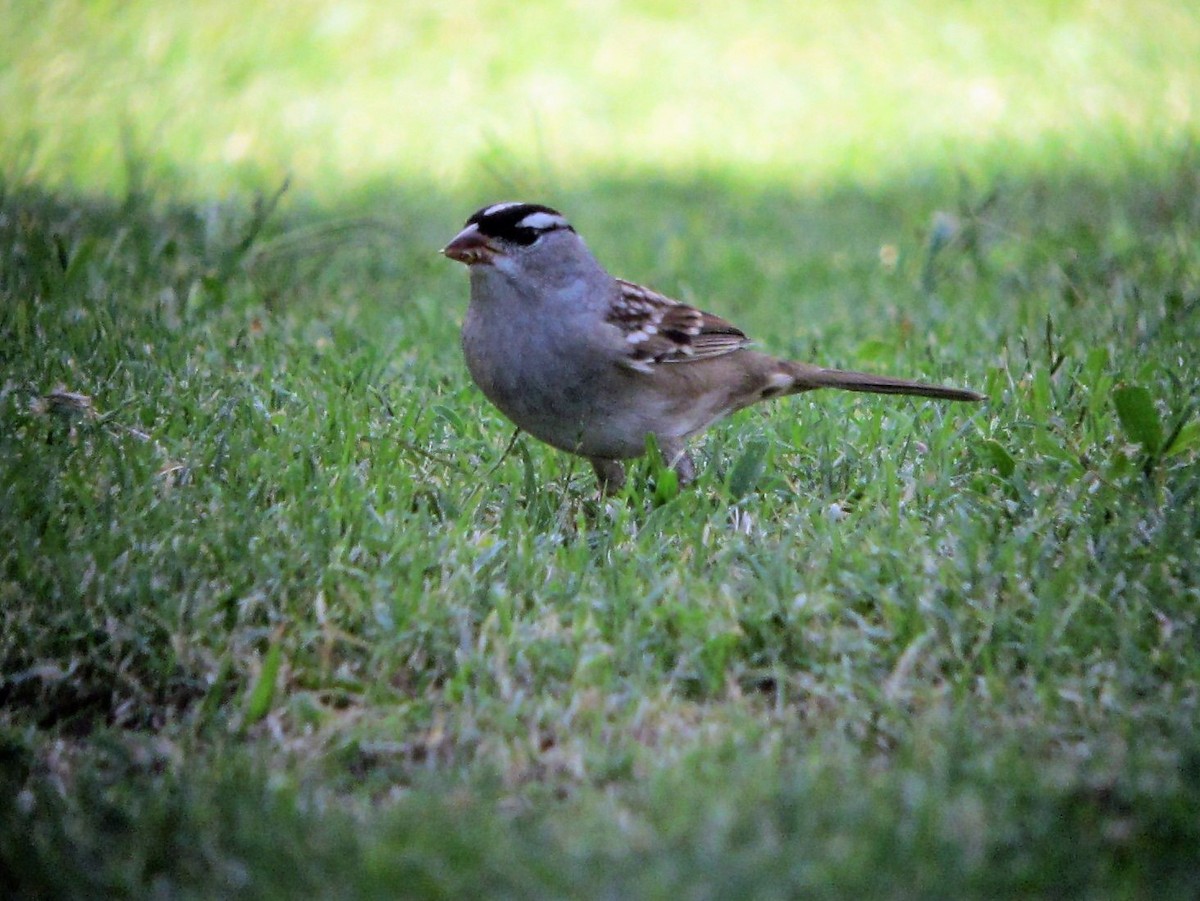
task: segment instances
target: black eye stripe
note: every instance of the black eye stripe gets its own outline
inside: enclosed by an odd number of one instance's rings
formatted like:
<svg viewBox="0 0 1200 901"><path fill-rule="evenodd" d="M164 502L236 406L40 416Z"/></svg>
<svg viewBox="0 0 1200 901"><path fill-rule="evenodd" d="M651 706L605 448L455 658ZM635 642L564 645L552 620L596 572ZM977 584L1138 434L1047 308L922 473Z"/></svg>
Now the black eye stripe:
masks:
<svg viewBox="0 0 1200 901"><path fill-rule="evenodd" d="M503 234L495 236L509 240L523 246L528 246L535 242L542 233L528 228L516 227Z"/></svg>
<svg viewBox="0 0 1200 901"><path fill-rule="evenodd" d="M531 245L541 234L563 228L573 230L560 213L544 205L524 203L501 203L482 208L467 220L467 225L475 224L483 235L522 245Z"/></svg>

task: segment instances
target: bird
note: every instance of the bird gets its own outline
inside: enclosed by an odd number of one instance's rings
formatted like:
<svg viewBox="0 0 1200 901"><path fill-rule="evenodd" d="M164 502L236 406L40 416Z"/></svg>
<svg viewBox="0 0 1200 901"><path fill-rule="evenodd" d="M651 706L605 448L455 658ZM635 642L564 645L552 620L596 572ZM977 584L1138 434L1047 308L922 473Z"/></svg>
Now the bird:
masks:
<svg viewBox="0 0 1200 901"><path fill-rule="evenodd" d="M651 435L682 486L694 480L697 468L686 446L689 440L731 413L758 402L823 388L970 402L984 401L986 396L970 390L781 359L753 349L748 335L725 319L608 272L563 215L548 205L501 201L478 209L440 253L469 268L469 300L461 331L461 346L469 373L484 395L520 430L549 445L589 460L602 495L620 491L626 480L623 462L644 455Z"/></svg>

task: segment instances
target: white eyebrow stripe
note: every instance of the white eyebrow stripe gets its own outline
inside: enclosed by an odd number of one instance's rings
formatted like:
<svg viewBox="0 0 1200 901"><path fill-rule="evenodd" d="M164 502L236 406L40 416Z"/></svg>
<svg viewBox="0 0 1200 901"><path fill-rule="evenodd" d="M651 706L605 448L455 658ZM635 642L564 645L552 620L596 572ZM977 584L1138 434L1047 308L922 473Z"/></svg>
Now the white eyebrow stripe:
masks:
<svg viewBox="0 0 1200 901"><path fill-rule="evenodd" d="M562 227L566 225L566 221L563 217L541 211L536 211L522 218L519 223L519 227L529 228L535 230L546 230L557 227Z"/></svg>
<svg viewBox="0 0 1200 901"><path fill-rule="evenodd" d="M480 214L481 218L489 217L505 210L526 205L521 202L501 202L489 207Z"/></svg>

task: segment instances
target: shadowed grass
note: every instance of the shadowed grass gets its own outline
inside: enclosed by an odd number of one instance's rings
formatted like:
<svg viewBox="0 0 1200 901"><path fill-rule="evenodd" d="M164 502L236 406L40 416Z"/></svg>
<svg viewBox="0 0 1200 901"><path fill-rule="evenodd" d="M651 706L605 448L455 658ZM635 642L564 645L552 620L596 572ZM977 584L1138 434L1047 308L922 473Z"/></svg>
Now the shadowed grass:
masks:
<svg viewBox="0 0 1200 901"><path fill-rule="evenodd" d="M250 833L210 851L242 860L251 883L281 891L327 884L347 854L391 877L416 824L433 815L477 852L458 860L451 838L427 846L457 894L506 873L534 892L673 891L700 878L735 892L782 886L958 885L964 891L1133 886L1176 866L1174 838L1142 870L1118 864L1176 830L1197 684L1195 526L1195 251L1176 239L1196 223L1191 170L1183 164L1155 182L1006 184L977 224L957 213L954 238L934 256L918 225L938 200L911 192L871 197L863 219L891 209L919 232L881 264L874 239L798 259L770 245L772 207L789 223L850 217L845 199L771 197L730 186L749 211L715 260L697 253L698 280L720 286L739 253L763 247L762 302L789 296L797 324L769 333L768 347L836 363L964 381L990 394L982 410L818 394L736 417L701 445L706 468L696 488L654 509L644 468L625 500L598 507L585 468L524 438L501 460L509 430L468 385L453 351L454 325L432 298L462 291L417 241L399 250L389 235L428 226L398 197L391 226L312 245L312 254L273 259L270 250L325 227L284 217L261 237L262 252L225 265L255 221L252 213L62 202L17 189L6 194L4 461L4 702L30 798L77 778L120 792L128 826L103 825L87 802L39 800L23 816L45 824L44 865L53 871L70 828L104 842L198 842L220 819L263 807L231 786L255 779L220 735L246 735L279 772L347 814L385 800L368 844L355 819L312 819L313 802L287 792L265 806L270 827L301 850L334 844L285 876L262 867ZM89 747L127 747L107 727L154 728L164 744L149 766L176 786L166 794L106 768ZM1118 384L1144 385L1177 444L1151 457L1125 437L1112 394ZM179 862L171 854L96 878L220 884L215 861ZM480 817L488 796L575 850L556 852ZM1066 872L1042 837L1075 817L1090 852ZM693 186L656 186L687 248ZM965 770L930 771L925 750L967 741ZM188 772L200 760L216 781L208 813ZM470 786L467 813L442 808L447 782ZM711 877L695 875L701 846L723 861ZM914 808L896 805L912 781L931 782ZM55 752L32 737L32 725L66 740ZM831 792L826 779L866 784L865 793ZM910 853L883 864L899 829ZM575 837L553 825L561 815L582 817ZM1098 226L1091 198L1104 196L1110 217ZM602 193L618 198L636 187L609 183ZM598 229L597 247L622 240Z"/></svg>

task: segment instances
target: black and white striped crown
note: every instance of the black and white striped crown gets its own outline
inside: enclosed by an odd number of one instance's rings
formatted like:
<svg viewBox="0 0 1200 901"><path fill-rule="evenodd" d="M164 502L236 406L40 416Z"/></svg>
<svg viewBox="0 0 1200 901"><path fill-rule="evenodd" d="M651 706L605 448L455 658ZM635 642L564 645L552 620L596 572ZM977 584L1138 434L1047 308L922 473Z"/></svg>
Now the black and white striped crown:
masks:
<svg viewBox="0 0 1200 901"><path fill-rule="evenodd" d="M518 202L502 202L482 208L468 219L466 225L476 225L480 233L486 236L522 245L530 245L546 232L562 229L573 231L572 227L558 211L544 205Z"/></svg>

